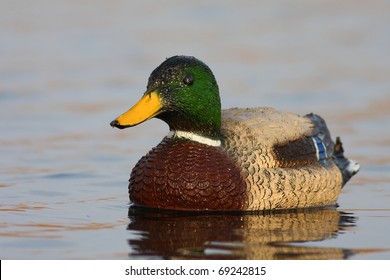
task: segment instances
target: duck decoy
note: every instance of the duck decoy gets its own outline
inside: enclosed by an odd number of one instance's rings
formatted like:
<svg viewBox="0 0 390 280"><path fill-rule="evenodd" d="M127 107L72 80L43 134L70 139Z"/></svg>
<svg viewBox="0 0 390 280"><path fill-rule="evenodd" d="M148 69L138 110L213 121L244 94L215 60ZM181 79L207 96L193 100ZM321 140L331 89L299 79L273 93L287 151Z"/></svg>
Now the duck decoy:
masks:
<svg viewBox="0 0 390 280"><path fill-rule="evenodd" d="M133 107L110 123L114 127L121 129L137 125L152 118L161 119L169 125L169 132L158 145L141 158L132 170L129 182L129 196L132 203L138 206L162 209L201 211L245 211L285 209L322 206L335 204L343 186L360 168L359 163L345 158L343 146L339 137L333 142L324 119L312 113L303 116L287 113L283 113L271 108L235 108L222 110L217 82L211 70L205 63L191 56L174 56L167 59L150 74L146 91L142 97Z"/></svg>

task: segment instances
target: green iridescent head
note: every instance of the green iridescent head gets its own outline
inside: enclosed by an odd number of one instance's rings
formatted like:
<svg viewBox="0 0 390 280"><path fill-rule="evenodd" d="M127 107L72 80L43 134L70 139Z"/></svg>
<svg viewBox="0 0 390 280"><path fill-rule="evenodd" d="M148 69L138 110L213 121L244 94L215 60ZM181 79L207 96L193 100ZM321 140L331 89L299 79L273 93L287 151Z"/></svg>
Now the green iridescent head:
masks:
<svg viewBox="0 0 390 280"><path fill-rule="evenodd" d="M212 72L207 65L194 57L186 56L175 56L167 59L151 73L148 82L147 89L140 101L128 111L113 121L110 125L120 128L134 126L142 122L155 117L165 121L169 126L171 130L191 132L208 137L217 138L220 136L221 118L221 104L219 94L218 85Z"/></svg>

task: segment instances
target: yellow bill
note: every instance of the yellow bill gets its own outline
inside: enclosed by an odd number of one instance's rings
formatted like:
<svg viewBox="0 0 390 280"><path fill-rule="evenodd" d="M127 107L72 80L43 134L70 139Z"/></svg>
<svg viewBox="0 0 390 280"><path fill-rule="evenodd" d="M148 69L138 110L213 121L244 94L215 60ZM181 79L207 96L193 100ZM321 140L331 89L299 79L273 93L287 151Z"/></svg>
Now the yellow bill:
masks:
<svg viewBox="0 0 390 280"><path fill-rule="evenodd" d="M150 92L152 93L147 93L131 108L126 112L121 115L113 121L111 122L111 126L114 126L118 128L123 128L133 126L143 122L152 118L158 114L162 108L162 102L157 92Z"/></svg>

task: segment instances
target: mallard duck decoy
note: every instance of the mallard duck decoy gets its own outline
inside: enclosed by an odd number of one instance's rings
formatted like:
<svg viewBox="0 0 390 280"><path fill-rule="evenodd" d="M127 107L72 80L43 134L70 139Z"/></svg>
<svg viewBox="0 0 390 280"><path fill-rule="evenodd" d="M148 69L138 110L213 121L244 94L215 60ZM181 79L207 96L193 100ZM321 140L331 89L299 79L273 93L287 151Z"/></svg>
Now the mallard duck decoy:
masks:
<svg viewBox="0 0 390 280"><path fill-rule="evenodd" d="M324 120L314 113L303 116L280 112L270 108L235 108L222 110L217 82L210 68L198 59L188 56L175 56L167 59L150 74L145 94L133 107L110 123L114 127L121 129L137 125L152 118L161 119L169 125L170 132L161 142L138 161L131 173L129 188L129 198L135 205L154 208L178 210L211 211L270 210L321 206L335 203L343 186L361 168L357 162L345 158L342 144L339 138L333 142Z"/></svg>

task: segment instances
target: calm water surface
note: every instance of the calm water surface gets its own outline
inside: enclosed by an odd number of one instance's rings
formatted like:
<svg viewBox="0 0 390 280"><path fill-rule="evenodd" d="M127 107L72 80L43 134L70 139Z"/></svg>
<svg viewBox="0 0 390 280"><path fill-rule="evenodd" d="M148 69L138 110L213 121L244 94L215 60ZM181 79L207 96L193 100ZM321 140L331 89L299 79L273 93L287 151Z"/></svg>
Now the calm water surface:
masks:
<svg viewBox="0 0 390 280"><path fill-rule="evenodd" d="M1 1L0 17L0 259L7 259L216 259L390 259L390 126L390 37L388 31L390 5L388 1L304 1L201 1L185 4L181 1L169 1L163 6L153 5L147 1L54 1L40 0L30 4L19 1ZM167 126L156 119L135 128L122 131L109 128L109 122L136 102L143 92L150 72L165 58L175 54L194 55L206 62L213 70L219 83L224 108L232 107L269 106L300 114L315 112L325 117L334 136L341 135L348 156L361 162L361 172L347 184L340 196L337 207L273 213L239 214L198 214L144 211L130 207L127 194L127 181L131 169L139 158L160 141L167 132Z"/></svg>

